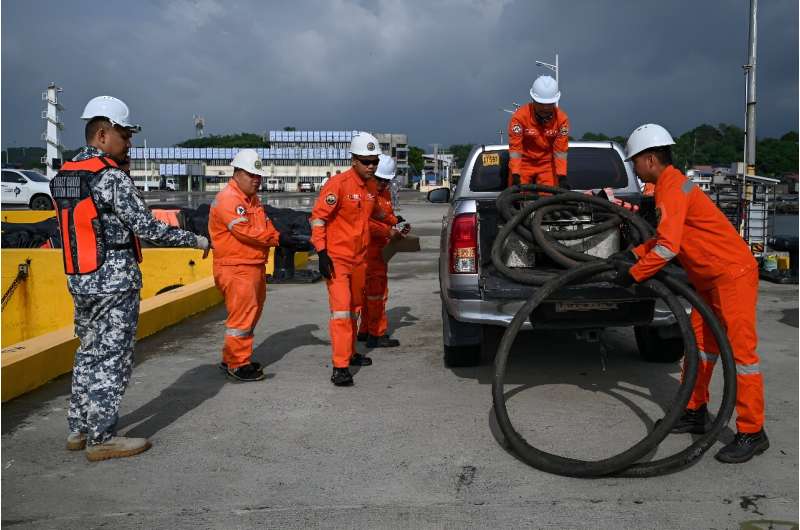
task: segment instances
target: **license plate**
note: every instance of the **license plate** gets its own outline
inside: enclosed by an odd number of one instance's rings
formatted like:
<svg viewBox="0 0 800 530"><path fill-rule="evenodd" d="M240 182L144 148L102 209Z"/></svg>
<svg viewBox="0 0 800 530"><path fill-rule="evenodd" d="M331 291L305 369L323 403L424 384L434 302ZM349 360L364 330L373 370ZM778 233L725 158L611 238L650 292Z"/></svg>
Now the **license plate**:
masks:
<svg viewBox="0 0 800 530"><path fill-rule="evenodd" d="M500 165L500 159L499 154L495 153L483 153L482 156L482 166L496 166Z"/></svg>
<svg viewBox="0 0 800 530"><path fill-rule="evenodd" d="M591 311L602 311L618 309L618 303L587 302L556 302L556 312Z"/></svg>

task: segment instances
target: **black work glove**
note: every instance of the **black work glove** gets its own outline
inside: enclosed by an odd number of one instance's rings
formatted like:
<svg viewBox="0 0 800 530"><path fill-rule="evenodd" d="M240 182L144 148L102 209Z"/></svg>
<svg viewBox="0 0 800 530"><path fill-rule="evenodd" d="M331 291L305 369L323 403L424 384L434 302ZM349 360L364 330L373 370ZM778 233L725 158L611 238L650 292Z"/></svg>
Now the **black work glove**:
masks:
<svg viewBox="0 0 800 530"><path fill-rule="evenodd" d="M558 187L570 191L572 190L572 188L568 181L566 177L560 177L558 181Z"/></svg>
<svg viewBox="0 0 800 530"><path fill-rule="evenodd" d="M279 246L286 248L292 248L296 246L297 242L292 234L287 232L280 232L279 235Z"/></svg>
<svg viewBox="0 0 800 530"><path fill-rule="evenodd" d="M323 277L329 280L334 277L334 267L332 261L328 255L327 250L322 250L318 252L318 261L319 271Z"/></svg>
<svg viewBox="0 0 800 530"><path fill-rule="evenodd" d="M521 178L519 174L514 173L513 175L512 173L512 185L520 185L521 181Z"/></svg>
<svg viewBox="0 0 800 530"><path fill-rule="evenodd" d="M630 250L624 250L611 255L608 259L614 261L620 261L632 264L637 261L637 256Z"/></svg>
<svg viewBox="0 0 800 530"><path fill-rule="evenodd" d="M632 264L621 260L613 260L612 263L617 273L614 282L622 287L629 287L635 283L635 279L631 276L630 271Z"/></svg>
<svg viewBox="0 0 800 530"><path fill-rule="evenodd" d="M397 224L404 223L406 220L401 216L396 216L397 222Z"/></svg>

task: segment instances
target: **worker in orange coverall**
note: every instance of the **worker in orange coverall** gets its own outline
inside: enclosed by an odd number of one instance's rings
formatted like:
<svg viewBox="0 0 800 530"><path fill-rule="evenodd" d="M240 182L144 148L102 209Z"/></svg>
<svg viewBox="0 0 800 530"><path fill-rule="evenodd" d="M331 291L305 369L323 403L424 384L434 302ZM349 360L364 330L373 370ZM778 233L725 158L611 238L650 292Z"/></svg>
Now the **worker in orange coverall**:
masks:
<svg viewBox="0 0 800 530"><path fill-rule="evenodd" d="M519 108L512 116L508 126L509 150L509 185L533 183L550 186L558 186L569 189L566 179L567 171L567 158L569 135L569 121L566 113L557 106L561 95L556 81L551 76L540 76L534 83L530 91L532 102Z"/></svg>
<svg viewBox="0 0 800 530"><path fill-rule="evenodd" d="M381 218L387 214L376 209L374 176L381 152L380 145L375 137L365 132L354 135L351 143L352 167L343 173L332 176L322 188L311 214L311 241L318 254L320 273L325 277L329 298L330 312L329 329L331 338L333 370L331 380L335 386L350 386L354 382L348 366L365 366L373 364L371 359L356 352L355 347L359 314L362 308L366 269L366 256L370 238L369 221L373 215Z"/></svg>
<svg viewBox="0 0 800 530"><path fill-rule="evenodd" d="M358 336L358 340L365 340L367 348L399 346L399 341L387 336L388 324L386 313L386 303L388 296L388 269L382 254L383 249L391 239L401 238L411 230L408 223L400 230L393 228L405 219L395 216L392 205L390 184L396 173L396 163L389 155L380 154L378 167L375 173L377 207L382 212L381 219L370 218L370 241L367 251L367 270L366 274L365 301L362 310Z"/></svg>
<svg viewBox="0 0 800 530"><path fill-rule="evenodd" d="M248 382L262 380L265 376L259 363L251 361L254 340L253 331L261 315L266 296L265 265L268 259L270 247L291 244L275 228L267 217L257 194L265 174L259 154L254 149L241 149L231 163L234 168L233 177L224 189L217 194L211 206L209 216L209 231L214 250L213 273L216 286L223 294L228 314L222 355L223 360L220 366L233 379Z"/></svg>
<svg viewBox="0 0 800 530"><path fill-rule="evenodd" d="M762 374L757 352L756 311L759 279L757 265L748 247L731 223L704 192L672 165L671 145L675 143L668 131L659 125L645 124L635 130L628 139L625 155L633 161L635 171L643 181L655 183L656 216L658 220L656 237L633 249L637 262L624 261L633 257L630 252L617 254L614 261L618 271L618 284L627 285L649 278L676 257L698 293L713 310L725 328L733 350L737 374L736 419L737 433L733 441L722 448L716 455L717 460L727 463L744 463L770 446L764 427L764 395ZM719 348L709 328L696 310L690 315L700 354L700 366L694 390L686 411L674 427L673 432L707 433L709 421L707 406L709 399L708 384L719 355Z"/></svg>

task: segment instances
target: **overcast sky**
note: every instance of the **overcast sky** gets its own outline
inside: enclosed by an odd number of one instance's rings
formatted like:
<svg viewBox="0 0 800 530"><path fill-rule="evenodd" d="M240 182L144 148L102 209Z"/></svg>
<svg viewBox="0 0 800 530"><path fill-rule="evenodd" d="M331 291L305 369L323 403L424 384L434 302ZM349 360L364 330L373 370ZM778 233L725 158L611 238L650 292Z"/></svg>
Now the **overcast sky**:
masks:
<svg viewBox="0 0 800 530"><path fill-rule="evenodd" d="M529 101L528 90L536 76L547 72L533 64L536 59L552 62L558 51L561 65L562 106L570 116L573 137L590 130L625 136L640 123L657 121L677 135L704 122L743 124L745 95L742 68L747 59L748 0L519 0L418 0L332 0L281 2L229 0L50 1L2 0L2 146L42 145L41 94L51 80L63 88L64 145L72 148L82 144L83 126L78 117L89 98L108 93L129 103L133 119L144 127L135 144L146 138L149 146L170 145L193 136L192 114L205 116L207 134L262 131L291 125L301 129L336 130L356 129L407 133L412 145L495 142L508 117L500 108ZM778 136L798 126L798 0L760 0L758 24L758 136Z"/></svg>

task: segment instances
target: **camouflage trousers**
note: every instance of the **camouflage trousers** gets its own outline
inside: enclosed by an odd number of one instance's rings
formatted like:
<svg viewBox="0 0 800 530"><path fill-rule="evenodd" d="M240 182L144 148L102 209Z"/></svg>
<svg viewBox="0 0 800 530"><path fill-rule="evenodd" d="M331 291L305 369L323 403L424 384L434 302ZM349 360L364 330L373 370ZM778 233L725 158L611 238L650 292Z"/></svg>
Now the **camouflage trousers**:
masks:
<svg viewBox="0 0 800 530"><path fill-rule="evenodd" d="M121 401L131 375L133 363L133 352L139 312L139 290L133 290L112 294L85 295L73 294L75 331L80 343L75 356L72 378L72 387L68 421L70 431L87 433L89 445L102 443L114 435Z"/></svg>

